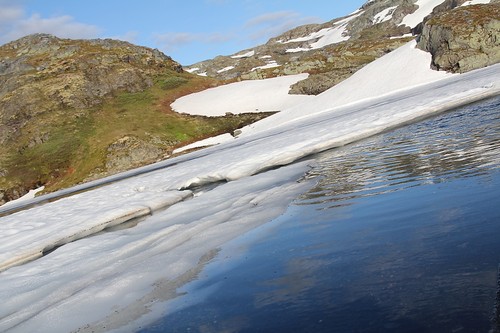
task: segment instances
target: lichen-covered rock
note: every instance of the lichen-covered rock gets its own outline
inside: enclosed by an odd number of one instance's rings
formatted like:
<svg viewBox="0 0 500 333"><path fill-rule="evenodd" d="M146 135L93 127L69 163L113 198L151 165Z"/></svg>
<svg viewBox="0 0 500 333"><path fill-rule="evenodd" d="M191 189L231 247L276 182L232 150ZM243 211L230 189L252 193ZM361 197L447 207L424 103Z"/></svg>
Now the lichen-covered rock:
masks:
<svg viewBox="0 0 500 333"><path fill-rule="evenodd" d="M460 7L434 16L427 20L423 26L422 33L418 43L418 47L432 54L432 67L436 69L462 73L500 62L500 3L492 3Z"/></svg>

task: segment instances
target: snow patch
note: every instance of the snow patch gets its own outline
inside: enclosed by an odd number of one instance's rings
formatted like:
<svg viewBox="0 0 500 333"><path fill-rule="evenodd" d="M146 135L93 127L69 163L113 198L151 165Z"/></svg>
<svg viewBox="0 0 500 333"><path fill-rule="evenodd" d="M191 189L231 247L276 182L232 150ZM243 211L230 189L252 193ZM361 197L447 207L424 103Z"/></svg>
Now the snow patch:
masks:
<svg viewBox="0 0 500 333"><path fill-rule="evenodd" d="M306 48L301 47L292 49L287 49L286 52L293 53L307 51L315 49L319 49L324 47L328 45L339 43L343 41L349 40L351 38L346 33L346 27L349 22L363 13L363 11L360 11L344 19L338 21L333 24L333 27L321 29L320 31L312 33L306 36L293 39L287 41L284 43L300 42L304 42L313 40L318 39L318 40L312 43Z"/></svg>
<svg viewBox="0 0 500 333"><path fill-rule="evenodd" d="M242 54L240 54L231 56L231 58L235 59L246 58L251 57L255 55L255 51L253 50Z"/></svg>
<svg viewBox="0 0 500 333"><path fill-rule="evenodd" d="M389 20L392 19L392 15L398 6L395 6L385 9L374 16L373 20L373 24L378 24Z"/></svg>
<svg viewBox="0 0 500 333"><path fill-rule="evenodd" d="M255 67L250 70L251 72L256 70L259 69L266 69L278 67L282 66L280 65L275 61L271 61L266 64L266 65Z"/></svg>
<svg viewBox="0 0 500 333"><path fill-rule="evenodd" d="M309 74L297 74L299 75L286 76L262 80L253 80L237 82L181 97L171 104L173 110L180 113L186 113L195 115L216 116L222 116L229 112L234 114L254 112L279 111L291 106L299 104L313 98L313 96L299 95L294 95L288 94L290 86L301 80L306 79Z"/></svg>
<svg viewBox="0 0 500 333"><path fill-rule="evenodd" d="M217 71L217 73L221 73L231 70L235 68L234 66L230 66L226 67Z"/></svg>
<svg viewBox="0 0 500 333"><path fill-rule="evenodd" d="M23 196L19 198L8 202L1 206L3 207L7 207L23 203L30 200L35 198L36 194L44 190L45 187L43 186L39 187L39 188L31 190L26 194Z"/></svg>
<svg viewBox="0 0 500 333"><path fill-rule="evenodd" d="M463 6L473 5L480 4L488 4L492 1L488 0L469 0L471 1L466 1L466 2L461 5Z"/></svg>
<svg viewBox="0 0 500 333"><path fill-rule="evenodd" d="M409 34L405 34L400 36L393 36L389 38L391 39L398 39L402 38L413 37L413 34L411 33L407 33Z"/></svg>
<svg viewBox="0 0 500 333"><path fill-rule="evenodd" d="M423 20L427 15L431 14L433 9L437 6L444 2L444 0L418 0L415 4L419 7L415 12L404 17L400 25L405 25L411 28L413 28L423 21Z"/></svg>

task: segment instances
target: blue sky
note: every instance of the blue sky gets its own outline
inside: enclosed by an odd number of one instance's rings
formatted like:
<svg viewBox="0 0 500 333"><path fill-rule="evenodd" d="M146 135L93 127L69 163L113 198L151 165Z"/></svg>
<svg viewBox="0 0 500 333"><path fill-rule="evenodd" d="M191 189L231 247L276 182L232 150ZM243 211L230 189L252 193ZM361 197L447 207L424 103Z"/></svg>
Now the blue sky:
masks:
<svg viewBox="0 0 500 333"><path fill-rule="evenodd" d="M159 49L182 64L187 65L219 55L229 55L244 49L264 43L270 38L299 25L310 23L321 23L349 14L361 6L366 0L313 0L309 1L301 0L183 0L145 0L141 1L117 0L0 0L0 45L29 34L39 32L49 33L66 38L115 38L129 41L133 43Z"/></svg>

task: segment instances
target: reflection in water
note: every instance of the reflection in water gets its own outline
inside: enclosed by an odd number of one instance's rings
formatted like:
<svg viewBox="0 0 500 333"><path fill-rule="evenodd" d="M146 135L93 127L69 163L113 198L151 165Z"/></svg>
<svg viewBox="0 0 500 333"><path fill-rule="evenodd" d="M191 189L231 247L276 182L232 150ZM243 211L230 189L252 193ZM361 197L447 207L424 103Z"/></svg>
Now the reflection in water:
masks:
<svg viewBox="0 0 500 333"><path fill-rule="evenodd" d="M229 271L220 269L228 259L220 258L212 263L212 274L198 280L201 289L216 285L218 291L190 307L169 315L144 332L197 332L489 332L494 325L492 321L497 283L497 268L500 261L500 201L500 97L467 107L338 149L325 152L316 156L317 166L307 176L317 180L317 186L296 200L286 214L274 221L266 232L256 231L252 241L233 242L236 249L250 247L244 259L239 259Z"/></svg>
<svg viewBox="0 0 500 333"><path fill-rule="evenodd" d="M448 113L439 117L406 127L345 147L320 154L318 158L319 167L311 172L311 177L321 177L317 188L304 196L299 204L312 204L329 201L334 205L352 205L352 199L403 190L410 187L426 184L434 184L455 179L487 175L490 170L500 167L500 137L498 133L500 122L498 99L484 104L482 112L477 112L476 104L462 108L459 112Z"/></svg>

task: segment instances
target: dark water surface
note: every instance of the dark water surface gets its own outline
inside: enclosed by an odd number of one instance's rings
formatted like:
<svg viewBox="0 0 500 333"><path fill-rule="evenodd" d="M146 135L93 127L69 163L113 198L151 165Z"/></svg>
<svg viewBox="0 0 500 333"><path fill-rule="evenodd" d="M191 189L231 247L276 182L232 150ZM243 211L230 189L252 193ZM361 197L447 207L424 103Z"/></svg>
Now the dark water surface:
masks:
<svg viewBox="0 0 500 333"><path fill-rule="evenodd" d="M500 261L500 97L466 107L338 149L325 152L316 156L318 165L310 174L319 184L296 200L283 216L235 242L208 266L200 278L183 289L192 299L143 332L487 332L496 327L493 320L497 288L497 272ZM204 296L193 302L197 294Z"/></svg>

